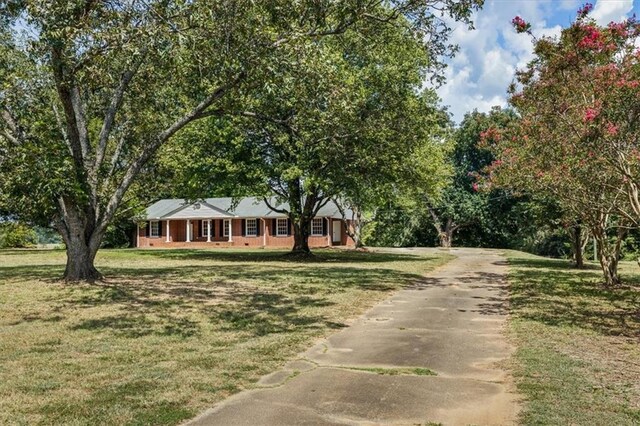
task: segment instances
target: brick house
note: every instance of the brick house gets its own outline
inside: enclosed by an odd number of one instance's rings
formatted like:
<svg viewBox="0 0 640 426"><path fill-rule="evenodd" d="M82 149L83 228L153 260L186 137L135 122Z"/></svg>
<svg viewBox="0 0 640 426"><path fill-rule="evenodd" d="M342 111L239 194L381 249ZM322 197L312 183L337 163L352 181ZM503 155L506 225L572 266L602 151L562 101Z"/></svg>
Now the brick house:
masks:
<svg viewBox="0 0 640 426"><path fill-rule="evenodd" d="M260 197L245 197L234 203L232 198L210 198L190 203L182 199L166 199L160 200L148 207L144 218L145 224L139 227L136 237L136 247L190 247L292 247L294 242L292 225L286 215L272 211ZM353 245L353 241L346 234L342 217L336 205L330 201L319 210L311 225L310 247L342 246ZM277 205L274 199L271 205L277 208L289 208L286 204Z"/></svg>

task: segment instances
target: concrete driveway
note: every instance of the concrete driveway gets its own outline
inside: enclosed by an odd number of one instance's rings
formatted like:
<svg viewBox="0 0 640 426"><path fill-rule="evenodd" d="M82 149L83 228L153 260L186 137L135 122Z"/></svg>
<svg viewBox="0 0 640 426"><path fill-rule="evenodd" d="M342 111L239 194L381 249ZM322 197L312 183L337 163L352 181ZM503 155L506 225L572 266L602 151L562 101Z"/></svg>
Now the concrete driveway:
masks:
<svg viewBox="0 0 640 426"><path fill-rule="evenodd" d="M345 425L441 423L447 425L506 425L515 423L518 409L517 398L511 385L511 379L504 365L512 350L504 335L507 311L506 262L496 251L473 249L451 249L457 258L435 271L414 287L405 289L374 307L351 326L318 343L284 368L260 379L260 388L243 392L224 401L191 422L196 425Z"/></svg>

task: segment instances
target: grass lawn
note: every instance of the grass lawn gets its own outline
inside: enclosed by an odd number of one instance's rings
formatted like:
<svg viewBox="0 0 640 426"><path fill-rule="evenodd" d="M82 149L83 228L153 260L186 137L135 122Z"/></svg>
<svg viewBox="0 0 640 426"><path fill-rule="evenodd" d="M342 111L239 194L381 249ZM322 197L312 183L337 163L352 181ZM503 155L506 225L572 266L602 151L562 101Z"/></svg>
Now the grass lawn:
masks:
<svg viewBox="0 0 640 426"><path fill-rule="evenodd" d="M98 267L108 278L103 283L74 285L58 282L64 268L64 251L0 251L0 424L175 424L193 416L231 394L252 386L260 376L274 370L316 340L338 328L395 290L420 278L422 274L450 259L447 255L427 257L413 254L370 253L318 250L314 262L304 263L283 257L283 252L268 250L101 250L97 260Z"/></svg>
<svg viewBox="0 0 640 426"><path fill-rule="evenodd" d="M640 425L640 270L634 262L622 262L621 269L625 285L618 289L606 290L600 284L600 269L593 264L585 270L570 269L567 261L546 259L516 252L509 252L512 314L510 332L518 348L513 359L516 380L519 392L528 400L522 413L522 423L528 425Z"/></svg>

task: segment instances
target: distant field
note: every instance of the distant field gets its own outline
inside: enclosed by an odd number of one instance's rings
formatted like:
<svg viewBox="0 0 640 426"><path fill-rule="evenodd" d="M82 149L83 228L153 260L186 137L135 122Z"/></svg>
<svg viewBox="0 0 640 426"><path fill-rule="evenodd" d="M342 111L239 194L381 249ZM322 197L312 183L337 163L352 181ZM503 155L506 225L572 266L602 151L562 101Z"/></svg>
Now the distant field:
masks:
<svg viewBox="0 0 640 426"><path fill-rule="evenodd" d="M600 271L595 264L584 270L570 269L567 261L547 259L510 251L511 310L511 334L518 348L514 358L514 366L518 389L528 400L522 415L522 423L528 425L640 425L640 270L635 262L623 262L621 269L625 285L618 289L606 290L600 284Z"/></svg>
<svg viewBox="0 0 640 426"><path fill-rule="evenodd" d="M0 424L177 424L227 396L250 386L262 375L277 368L319 337L339 328L392 291L410 283L449 259L449 255L429 256L318 250L314 262L303 263L283 257L284 252L269 250L148 250L101 250L96 264L107 277L104 283L73 285L57 281L64 269L65 253L58 250L0 250Z"/></svg>

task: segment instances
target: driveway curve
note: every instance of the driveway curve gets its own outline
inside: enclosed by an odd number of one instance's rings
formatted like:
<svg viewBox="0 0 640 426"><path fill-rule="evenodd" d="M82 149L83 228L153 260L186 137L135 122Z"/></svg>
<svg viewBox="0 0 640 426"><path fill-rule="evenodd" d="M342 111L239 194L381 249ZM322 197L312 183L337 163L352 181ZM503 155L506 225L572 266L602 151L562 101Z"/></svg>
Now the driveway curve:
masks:
<svg viewBox="0 0 640 426"><path fill-rule="evenodd" d="M511 378L504 365L513 351L504 334L507 316L508 290L506 280L506 261L497 251L477 249L451 249L455 259L434 271L412 287L401 290L371 309L351 326L319 342L281 370L261 378L258 388L240 393L222 402L192 421L190 425L361 425L384 424L503 425L515 424L518 411L518 397L513 391ZM404 249L408 252L433 253L433 249Z"/></svg>

